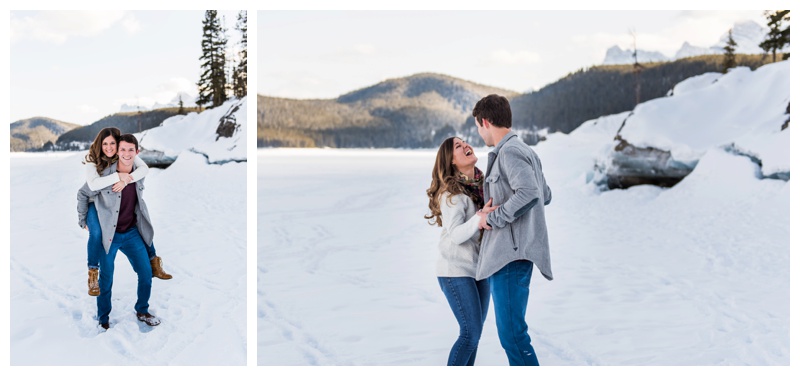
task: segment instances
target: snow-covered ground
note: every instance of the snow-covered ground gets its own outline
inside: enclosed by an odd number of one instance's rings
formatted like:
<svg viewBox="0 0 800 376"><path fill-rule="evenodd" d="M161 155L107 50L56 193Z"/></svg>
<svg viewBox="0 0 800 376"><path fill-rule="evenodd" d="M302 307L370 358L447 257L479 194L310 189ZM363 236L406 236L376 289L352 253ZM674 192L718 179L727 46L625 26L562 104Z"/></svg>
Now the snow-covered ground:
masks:
<svg viewBox="0 0 800 376"><path fill-rule="evenodd" d="M740 149L760 158L774 171L789 172L788 130L781 132L788 91L759 102L769 85L788 83L788 65L778 63L753 72L735 70L727 76L698 78L678 87L674 96L638 106L622 133L639 144L659 146L696 161L696 168L682 181L668 190L647 185L609 192L595 186L595 165L613 147L613 138L628 112L587 122L570 135L553 134L534 148L541 158L554 201L546 209L555 280L549 282L535 272L527 317L535 349L542 365L789 365L790 181L763 179L758 167L750 158L726 151L724 143L736 142ZM434 270L440 229L426 224L427 196L436 150L316 150L262 149L258 153L258 365L443 365L458 333L458 326L436 281ZM477 356L476 365L504 365L508 362L498 340L491 308ZM752 108L726 107L721 101L742 99L711 94L721 86L740 96L751 96ZM647 122L648 114L668 115L675 121ZM479 167L484 170L488 148L478 149Z"/></svg>
<svg viewBox="0 0 800 376"><path fill-rule="evenodd" d="M162 325L151 328L136 320L133 308L136 298L136 276L123 253L117 256L109 331L103 332L97 325L96 299L87 295L86 231L78 227L76 193L85 180L82 159L86 153L12 153L10 167L10 215L10 365L246 365L246 163L209 164L205 156L184 149L177 153L177 161L165 170L151 168L146 180L145 198L155 229L154 243L167 271L174 276L170 281L154 279L149 311L162 319ZM246 119L240 120L246 129Z"/></svg>
<svg viewBox="0 0 800 376"><path fill-rule="evenodd" d="M756 179L754 165L747 158L716 151L707 154L690 176L670 190L647 186L599 193L586 177L593 164L593 152L602 147L593 139L553 135L537 148L555 198L547 210L555 281L535 275L527 318L539 359L545 365L789 365L789 182ZM443 365L459 329L434 276L439 229L425 224L427 189L435 151L364 151L260 149L258 171L258 365ZM493 316L490 311L477 359L477 365L505 365L507 361L498 341ZM479 166L485 166L487 149L479 153Z"/></svg>

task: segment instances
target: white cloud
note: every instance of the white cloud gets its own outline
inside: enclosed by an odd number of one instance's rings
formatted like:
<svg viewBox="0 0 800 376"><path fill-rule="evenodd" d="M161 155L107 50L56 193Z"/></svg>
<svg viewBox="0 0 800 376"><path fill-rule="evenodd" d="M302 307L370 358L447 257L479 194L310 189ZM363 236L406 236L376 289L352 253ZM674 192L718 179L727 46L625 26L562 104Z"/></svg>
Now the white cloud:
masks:
<svg viewBox="0 0 800 376"><path fill-rule="evenodd" d="M189 101L197 95L197 88L195 83L183 77L176 77L170 79L166 82L159 84L152 96L157 103L165 104L173 100L181 92L188 94L192 98L183 98L184 102Z"/></svg>
<svg viewBox="0 0 800 376"><path fill-rule="evenodd" d="M182 91L191 93L197 91L196 84L192 81L186 78L182 77L173 77L157 86L157 91L170 91L175 92Z"/></svg>
<svg viewBox="0 0 800 376"><path fill-rule="evenodd" d="M134 34L138 32L141 28L140 24L136 17L132 15L128 15L121 22L124 29L130 34Z"/></svg>
<svg viewBox="0 0 800 376"><path fill-rule="evenodd" d="M532 64L541 61L541 57L538 53L522 50L513 52L505 50L496 50L491 53L489 60L493 63L508 65Z"/></svg>
<svg viewBox="0 0 800 376"><path fill-rule="evenodd" d="M41 11L29 16L18 17L12 14L11 23L11 43L25 39L29 39L60 44L65 42L68 38L76 36L86 37L96 35L108 29L123 18L126 12L120 11Z"/></svg>
<svg viewBox="0 0 800 376"><path fill-rule="evenodd" d="M355 89L352 86L357 86L361 83L354 83L350 76L323 77L316 72L300 70L274 72L263 78L265 84L271 88L268 95L278 97L300 99L310 99L333 98ZM347 82L350 86L345 86Z"/></svg>
<svg viewBox="0 0 800 376"><path fill-rule="evenodd" d="M78 106L78 110L81 115L82 118L93 118L101 115L99 109L93 106L87 104L83 104Z"/></svg>
<svg viewBox="0 0 800 376"><path fill-rule="evenodd" d="M343 46L331 51L324 52L317 57L314 57L323 60L341 62L359 62L364 56L375 56L378 50L374 45L368 44L353 44L355 45Z"/></svg>
<svg viewBox="0 0 800 376"><path fill-rule="evenodd" d="M358 44L353 47L353 51L359 54L364 55L371 55L375 53L376 49L373 45L365 44Z"/></svg>

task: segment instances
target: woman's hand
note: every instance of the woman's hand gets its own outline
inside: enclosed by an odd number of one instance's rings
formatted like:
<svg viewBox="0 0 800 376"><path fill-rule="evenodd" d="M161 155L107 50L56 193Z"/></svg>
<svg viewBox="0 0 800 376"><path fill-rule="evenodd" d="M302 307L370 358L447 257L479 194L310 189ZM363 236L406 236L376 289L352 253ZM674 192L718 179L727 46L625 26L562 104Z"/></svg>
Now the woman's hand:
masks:
<svg viewBox="0 0 800 376"><path fill-rule="evenodd" d="M493 229L487 223L486 219L488 214L496 210L500 206L492 206L492 198L490 198L483 208L479 210L476 214L480 217L480 221L479 228L489 230Z"/></svg>
<svg viewBox="0 0 800 376"><path fill-rule="evenodd" d="M133 177L130 176L130 174L126 173L119 172L118 175L120 179L120 181L125 183L128 184L132 182L133 182Z"/></svg>
<svg viewBox="0 0 800 376"><path fill-rule="evenodd" d="M496 210L499 206L491 206L493 198L490 198L488 202L485 205L480 211L487 214L492 212Z"/></svg>
<svg viewBox="0 0 800 376"><path fill-rule="evenodd" d="M115 192L120 192L124 189L127 184L127 183L121 180L122 181L119 181L112 186L112 191Z"/></svg>

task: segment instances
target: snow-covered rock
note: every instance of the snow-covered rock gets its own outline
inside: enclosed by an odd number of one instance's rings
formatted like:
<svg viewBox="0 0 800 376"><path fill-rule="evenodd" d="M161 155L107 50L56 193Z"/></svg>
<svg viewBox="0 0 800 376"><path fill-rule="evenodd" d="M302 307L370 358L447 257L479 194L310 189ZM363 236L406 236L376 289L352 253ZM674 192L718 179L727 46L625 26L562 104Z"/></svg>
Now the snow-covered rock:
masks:
<svg viewBox="0 0 800 376"><path fill-rule="evenodd" d="M624 121L611 146L598 159L597 165L610 182L623 179L675 178L678 169L689 173L710 149L723 149L735 154L748 156L761 167L760 176L786 179L789 175L789 130L782 127L789 120L789 62L779 62L763 66L755 71L742 67L733 69L726 74L710 73L690 78L676 85L669 96L652 100L638 105Z"/></svg>
<svg viewBox="0 0 800 376"><path fill-rule="evenodd" d="M247 97L239 99L232 99L218 107L201 112L175 116L167 119L159 126L137 134L141 147L144 151L142 157L146 162L168 163L175 160L182 151L187 150L206 156L209 163L222 163L234 161L246 161L247 157L246 147L247 133Z"/></svg>

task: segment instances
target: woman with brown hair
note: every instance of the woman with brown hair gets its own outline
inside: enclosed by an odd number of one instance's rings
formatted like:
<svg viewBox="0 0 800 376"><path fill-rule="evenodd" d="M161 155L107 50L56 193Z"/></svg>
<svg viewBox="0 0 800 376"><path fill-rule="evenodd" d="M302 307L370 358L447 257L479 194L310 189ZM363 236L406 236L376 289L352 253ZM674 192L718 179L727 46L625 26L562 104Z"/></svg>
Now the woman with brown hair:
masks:
<svg viewBox="0 0 800 376"><path fill-rule="evenodd" d="M114 127L108 127L101 130L95 138L83 162L86 167L86 183L91 190L95 191L110 187L113 192L120 192L128 184L140 180L146 176L149 170L145 162L137 156L134 161L135 170L130 173L117 173L102 177L99 173L118 161L117 150L121 133L119 129ZM89 230L89 239L87 245L88 283L88 292L90 296L98 296L100 292L98 281L100 258L104 251L102 243L100 224L93 201L87 213L85 229ZM162 270L161 266L161 259L155 255L155 248L151 245L148 249L154 276L161 279L169 279L173 277Z"/></svg>
<svg viewBox="0 0 800 376"><path fill-rule="evenodd" d="M487 313L490 294L488 282L475 280L477 259L482 232L479 228L480 217L498 208L491 206L491 200L484 205L483 196L483 173L476 167L477 157L469 144L457 137L452 137L447 139L440 145L433 170L431 186L427 191L430 213L424 217L430 220L430 225L437 225L442 228L439 244L439 255L436 266L436 270L439 284L459 324L460 333L449 354L447 365L474 365L479 340Z"/></svg>

